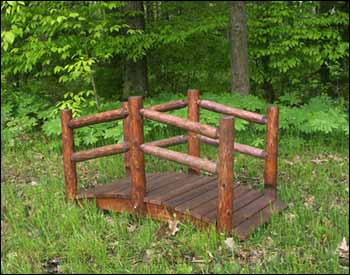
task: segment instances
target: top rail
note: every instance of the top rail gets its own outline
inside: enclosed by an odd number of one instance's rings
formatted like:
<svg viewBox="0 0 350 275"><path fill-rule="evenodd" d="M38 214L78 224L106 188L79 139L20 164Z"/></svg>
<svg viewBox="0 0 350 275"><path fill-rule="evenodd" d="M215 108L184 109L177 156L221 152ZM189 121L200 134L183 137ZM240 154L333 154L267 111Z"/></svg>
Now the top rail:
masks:
<svg viewBox="0 0 350 275"><path fill-rule="evenodd" d="M267 120L266 121L266 117L260 114L240 109L231 107L211 101L207 100L199 100L199 106L205 109L220 113L237 117L250 121L255 122L261 124L265 124Z"/></svg>
<svg viewBox="0 0 350 275"><path fill-rule="evenodd" d="M144 108L147 109L152 110L160 112L164 112L174 110L180 109L186 107L188 104L187 100L174 100L176 101L172 101L165 103L148 107Z"/></svg>
<svg viewBox="0 0 350 275"><path fill-rule="evenodd" d="M123 119L123 118L127 117L128 113L127 110L121 108L121 109L112 110L95 114L84 116L78 118L72 119L69 123L69 127L74 129L75 128L79 128L81 127L99 123L103 122L107 122L119 119Z"/></svg>
<svg viewBox="0 0 350 275"><path fill-rule="evenodd" d="M218 138L218 133L217 128L204 124L197 122L190 121L173 115L161 113L159 112L147 109L141 109L140 112L144 117L157 121L161 122L180 128L198 133L212 138Z"/></svg>
<svg viewBox="0 0 350 275"><path fill-rule="evenodd" d="M121 108L121 109L107 111L81 117L73 119L69 122L69 127L74 129L75 128L79 128L81 127L99 123L112 121L115 120L127 118L128 112L126 109ZM183 108L187 106L187 100L176 100L165 103L148 107L148 109L160 112L164 112Z"/></svg>

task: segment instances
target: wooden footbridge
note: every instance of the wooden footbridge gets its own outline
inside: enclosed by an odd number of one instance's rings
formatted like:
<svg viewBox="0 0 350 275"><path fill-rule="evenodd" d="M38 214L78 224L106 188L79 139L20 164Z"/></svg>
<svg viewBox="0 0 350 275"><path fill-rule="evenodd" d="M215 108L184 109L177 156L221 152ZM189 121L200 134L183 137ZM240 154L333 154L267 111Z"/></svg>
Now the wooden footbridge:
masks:
<svg viewBox="0 0 350 275"><path fill-rule="evenodd" d="M189 90L187 99L173 101L143 109L142 97L138 96L129 97L121 109L104 112L73 119L71 110L63 110L61 114L65 183L67 199L76 201L95 200L98 208L120 212L124 211L149 215L155 219L166 220L172 219L175 213L178 220L188 219L201 226L216 224L218 231L234 232L242 241L261 224L266 223L274 212L281 212L287 206L276 198L277 181L278 133L278 108L274 106L268 107L266 116L256 113L230 107L200 98L198 90ZM78 192L77 185L76 162L120 153L124 153L125 166L127 177L110 184L102 185ZM85 151L74 152L74 141L73 130L80 127L119 119L123 120L124 143L109 145ZM260 158L265 161L264 178L264 191L258 191L242 184L234 184L234 151ZM265 150L234 142L234 117L261 124L266 124L266 141ZM182 135L155 141L144 143L143 126L143 119L149 119L168 124L188 131L188 135ZM188 173L171 172L145 174L144 153L189 166ZM201 108L224 114L220 119L218 128L199 123L199 108ZM218 146L218 160L214 162L200 157L200 142ZM188 118L184 119L163 112L188 107ZM165 147L188 143L188 154L167 149ZM200 174L201 170L209 172L209 176Z"/></svg>

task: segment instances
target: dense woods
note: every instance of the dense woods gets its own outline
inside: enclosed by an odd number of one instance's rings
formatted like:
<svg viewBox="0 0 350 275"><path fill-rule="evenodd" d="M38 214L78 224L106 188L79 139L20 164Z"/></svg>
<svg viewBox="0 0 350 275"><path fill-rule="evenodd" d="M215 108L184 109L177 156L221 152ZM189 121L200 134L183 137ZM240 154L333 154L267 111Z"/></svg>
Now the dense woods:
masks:
<svg viewBox="0 0 350 275"><path fill-rule="evenodd" d="M14 138L22 132L30 132L35 128L42 127L47 135L59 135L58 109L71 108L74 116L110 109L130 95L136 94L151 97L166 95L184 94L188 88L197 88L212 95L217 95L233 103L235 99L228 99L229 93L251 96L242 107L259 110L264 102L279 103L291 108L297 107L306 108L307 104L316 105L316 110L322 112L317 115L324 126L315 130L328 133L336 129L348 133L345 112L348 108L349 64L349 33L348 2L336 1L279 2L267 1L260 2L172 1L133 1L117 2L61 1L49 2L3 1L1 5L2 17L1 27L2 49L1 53L2 113L2 129L7 140ZM297 122L302 125L301 114L295 114ZM333 109L334 115L327 114L326 109Z"/></svg>

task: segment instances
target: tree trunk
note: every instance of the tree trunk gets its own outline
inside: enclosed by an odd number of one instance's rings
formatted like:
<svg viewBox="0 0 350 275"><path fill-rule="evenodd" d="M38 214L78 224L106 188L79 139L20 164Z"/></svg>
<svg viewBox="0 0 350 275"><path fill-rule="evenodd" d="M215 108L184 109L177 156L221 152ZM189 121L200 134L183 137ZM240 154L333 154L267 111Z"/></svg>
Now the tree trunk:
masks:
<svg viewBox="0 0 350 275"><path fill-rule="evenodd" d="M231 71L232 75L231 80L231 92L233 93L237 92L243 95L249 95L249 81L248 58L247 31L246 21L245 2L243 1L230 1L230 43Z"/></svg>
<svg viewBox="0 0 350 275"><path fill-rule="evenodd" d="M126 60L125 64L125 68L123 86L123 97L126 98L132 95L138 95L143 96L147 94L148 89L147 64L147 60L146 56L145 56L135 62L131 60ZM127 16L127 23L131 29L136 29L145 30L144 7L142 1L128 1L126 7L126 12L135 11L143 13L132 16Z"/></svg>

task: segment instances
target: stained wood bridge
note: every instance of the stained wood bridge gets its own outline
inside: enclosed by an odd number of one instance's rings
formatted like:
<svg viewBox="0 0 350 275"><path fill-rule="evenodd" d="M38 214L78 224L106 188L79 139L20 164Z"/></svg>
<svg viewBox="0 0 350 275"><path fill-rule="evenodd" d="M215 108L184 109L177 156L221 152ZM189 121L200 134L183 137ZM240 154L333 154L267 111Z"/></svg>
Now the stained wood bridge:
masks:
<svg viewBox="0 0 350 275"><path fill-rule="evenodd" d="M242 241L261 224L266 223L271 217L273 213L281 211L287 206L277 199L278 116L278 108L274 106L268 107L266 116L256 113L227 106L199 98L199 90L189 90L187 99L173 101L143 109L142 97L138 96L129 97L121 109L104 112L73 119L71 110L62 110L61 115L65 183L67 199L76 201L95 200L98 208L120 212L124 211L149 215L155 219L166 220L172 219L175 213L178 220L189 219L200 226L214 224L219 231L234 232ZM127 177L110 184L96 186L92 189L77 191L76 162L123 153ZM74 141L73 130L80 127L119 119L123 120L124 143L109 145L85 151L74 152ZM234 184L234 152L238 152L265 160L264 177L264 191L259 191L242 184ZM253 122L266 125L266 139L265 150L234 142L234 116ZM188 134L145 143L143 131L143 119L150 119L186 130ZM171 172L145 174L144 153L189 166L188 173ZM200 108L224 114L220 119L218 128L200 123L199 118ZM218 146L218 158L216 162L200 158L200 142ZM188 107L188 118L184 119L164 112L178 109ZM188 143L188 154L167 149L165 147ZM201 169L211 176L200 174Z"/></svg>

